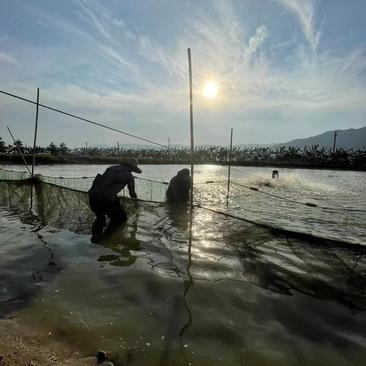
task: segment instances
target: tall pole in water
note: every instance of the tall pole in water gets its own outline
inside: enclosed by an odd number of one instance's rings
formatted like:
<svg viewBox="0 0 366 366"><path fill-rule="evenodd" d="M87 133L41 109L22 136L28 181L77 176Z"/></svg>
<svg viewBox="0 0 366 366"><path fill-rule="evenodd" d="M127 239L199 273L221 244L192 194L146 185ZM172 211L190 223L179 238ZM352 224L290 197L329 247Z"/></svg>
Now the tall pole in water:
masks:
<svg viewBox="0 0 366 366"><path fill-rule="evenodd" d="M35 124L34 137L33 152L32 169L31 176L33 181L35 165L36 151L37 136L38 128L38 123L39 105L39 88L37 88L37 93L36 112Z"/></svg>
<svg viewBox="0 0 366 366"><path fill-rule="evenodd" d="M337 131L338 130L334 131L334 135L333 148L333 154L335 151L336 145Z"/></svg>
<svg viewBox="0 0 366 366"><path fill-rule="evenodd" d="M233 128L231 128L230 145L229 155L228 168L228 175L227 190L227 194L226 203L228 206L229 201L230 183L231 168L232 150L233 132Z"/></svg>
<svg viewBox="0 0 366 366"><path fill-rule="evenodd" d="M189 80L190 102L190 128L191 150L191 175L192 183L190 199L191 209L193 206L193 202L194 172L194 165L193 161L194 157L194 144L193 123L193 104L192 83L192 76L191 55L191 51L189 47L187 50L188 54L189 74Z"/></svg>

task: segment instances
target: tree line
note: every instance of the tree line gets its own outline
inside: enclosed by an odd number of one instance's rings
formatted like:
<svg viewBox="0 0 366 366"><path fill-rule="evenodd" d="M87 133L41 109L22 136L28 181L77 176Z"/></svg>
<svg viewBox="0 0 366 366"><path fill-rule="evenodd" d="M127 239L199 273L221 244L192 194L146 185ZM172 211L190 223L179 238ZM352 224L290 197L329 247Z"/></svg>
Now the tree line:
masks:
<svg viewBox="0 0 366 366"><path fill-rule="evenodd" d="M335 150L317 145L313 145L302 148L289 146L288 148L284 146L275 148L267 147L248 147L234 146L231 153L231 162L239 164L243 163L274 164L279 163L292 165L353 167L362 169L366 169L366 148L360 149L349 149L337 148ZM191 158L191 152L189 147L156 148L141 147L137 148L120 147L90 147L68 148L65 143L56 144L52 142L46 147L36 146L36 154L68 158L87 157L91 159L108 158L115 158L127 156L134 157L146 162L181 163L189 162ZM229 159L230 151L228 147L220 146L197 146L194 151L194 161L198 163L226 163ZM18 140L13 144L7 146L0 136L0 153L9 155L18 154L19 148L25 155L33 153L33 147L23 145L22 141Z"/></svg>

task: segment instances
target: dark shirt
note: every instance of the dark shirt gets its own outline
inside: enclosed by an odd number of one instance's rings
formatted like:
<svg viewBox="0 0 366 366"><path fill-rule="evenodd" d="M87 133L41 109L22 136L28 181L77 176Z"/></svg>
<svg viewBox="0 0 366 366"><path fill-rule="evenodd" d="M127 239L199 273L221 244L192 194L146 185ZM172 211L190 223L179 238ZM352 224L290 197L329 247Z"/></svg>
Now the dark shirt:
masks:
<svg viewBox="0 0 366 366"><path fill-rule="evenodd" d="M167 200L170 202L187 202L189 198L189 192L191 188L192 182L192 178L188 175L182 175L178 174L171 179L169 186L167 190Z"/></svg>
<svg viewBox="0 0 366 366"><path fill-rule="evenodd" d="M102 196L108 199L112 199L116 197L119 192L127 185L129 194L133 198L137 198L135 190L135 185L134 178L130 170L124 166L118 165L107 168L103 175L98 174L94 180L91 188L89 191L89 196Z"/></svg>

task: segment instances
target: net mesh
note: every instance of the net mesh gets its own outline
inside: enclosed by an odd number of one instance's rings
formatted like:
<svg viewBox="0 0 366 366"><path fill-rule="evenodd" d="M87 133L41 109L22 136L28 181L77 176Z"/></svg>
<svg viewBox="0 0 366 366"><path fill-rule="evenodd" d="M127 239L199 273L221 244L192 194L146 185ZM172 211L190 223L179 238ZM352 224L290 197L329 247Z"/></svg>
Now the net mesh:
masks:
<svg viewBox="0 0 366 366"><path fill-rule="evenodd" d="M98 261L108 263L113 266L128 266L133 264L137 258L146 259L152 270L162 276L177 277L215 282L221 280L234 279L240 281L250 281L264 288L270 288L275 292L290 294L292 290L297 289L316 297L329 297L339 300L341 290L350 305L357 308L361 306L362 296L359 289L365 287L365 251L361 247L329 245L329 242L285 235L248 223L229 218L224 220L215 213L208 215L205 209L196 209L193 215L191 232L189 210L186 208L178 209L162 203L140 202L122 198L128 212L128 223L111 237L105 237L101 243L113 251L99 257ZM48 225L59 230L68 230L78 234L91 235L93 223L95 218L88 205L88 195L84 192L71 190L40 182L33 185L23 181L1 181L0 186L0 208L7 207L7 215L14 215L25 225L42 228ZM324 293L315 274L323 270L322 280L333 287ZM269 258L276 258L272 262Z"/></svg>
<svg viewBox="0 0 366 366"><path fill-rule="evenodd" d="M301 233L327 239L357 244L362 244L361 235L364 231L364 222L366 215L364 211L350 210L334 207L326 207L309 204L304 196L302 201L297 201L288 194L292 193L287 191L288 197L278 196L272 189L258 188L232 182L229 204L226 203L227 182L221 181L202 181L196 183L194 187L194 205L224 215L268 227L283 230L294 233ZM149 179L135 177L136 190L139 200L158 203L165 203L168 183ZM37 181L56 187L67 188L70 192L87 192L92 184L94 177L69 177L37 175ZM0 181L26 181L30 179L28 172L0 169ZM77 206L74 211L70 212L70 216L77 220L81 207ZM61 197L56 196L45 199L50 205L52 201L60 203ZM119 195L128 197L127 191L123 190ZM83 205L88 205L87 200ZM43 207L46 212L48 207ZM320 205L325 203L319 201Z"/></svg>
<svg viewBox="0 0 366 366"><path fill-rule="evenodd" d="M164 202L168 185L166 182L161 182L143 178L135 177L135 189L139 199L160 202ZM36 176L37 180L46 183L56 186L70 189L75 191L88 192L92 184L95 177L76 177L48 176L37 174ZM17 171L4 169L0 168L0 180L5 181L20 181L30 179L31 177L29 173L24 171ZM121 191L120 196L126 196L126 191L125 189Z"/></svg>
<svg viewBox="0 0 366 366"><path fill-rule="evenodd" d="M17 171L0 168L0 180L3 181L15 181L26 180L30 178L31 177L28 172L24 171Z"/></svg>

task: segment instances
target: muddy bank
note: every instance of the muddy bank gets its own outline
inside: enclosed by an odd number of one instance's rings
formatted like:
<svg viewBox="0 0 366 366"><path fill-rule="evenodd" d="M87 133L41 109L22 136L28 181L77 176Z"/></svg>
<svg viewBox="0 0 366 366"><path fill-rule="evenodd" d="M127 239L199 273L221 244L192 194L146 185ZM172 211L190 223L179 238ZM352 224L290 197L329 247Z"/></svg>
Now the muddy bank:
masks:
<svg viewBox="0 0 366 366"><path fill-rule="evenodd" d="M32 366L47 366L51 365L56 366L66 365L69 366L92 366L96 365L96 357L92 356L87 357L78 350L76 345L72 346L61 340L55 338L51 332L40 331L40 330L23 322L21 318L10 318L0 319L0 366L13 366L17 365Z"/></svg>

